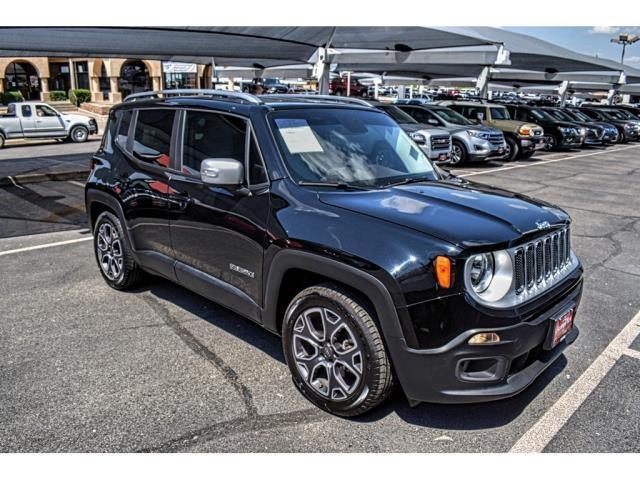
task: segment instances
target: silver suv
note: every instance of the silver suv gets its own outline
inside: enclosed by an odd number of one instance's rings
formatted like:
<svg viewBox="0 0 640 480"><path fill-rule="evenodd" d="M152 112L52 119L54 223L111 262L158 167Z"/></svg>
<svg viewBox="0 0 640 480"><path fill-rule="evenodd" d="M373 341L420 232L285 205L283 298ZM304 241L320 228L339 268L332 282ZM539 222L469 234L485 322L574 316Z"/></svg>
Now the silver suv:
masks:
<svg viewBox="0 0 640 480"><path fill-rule="evenodd" d="M501 131L490 127L474 124L463 116L451 109L443 106L425 104L420 102L409 101L407 102L399 102L396 106L419 122L449 131L452 137L452 147L451 164L461 164L469 162L485 162L489 160L504 157L506 148L504 135Z"/></svg>

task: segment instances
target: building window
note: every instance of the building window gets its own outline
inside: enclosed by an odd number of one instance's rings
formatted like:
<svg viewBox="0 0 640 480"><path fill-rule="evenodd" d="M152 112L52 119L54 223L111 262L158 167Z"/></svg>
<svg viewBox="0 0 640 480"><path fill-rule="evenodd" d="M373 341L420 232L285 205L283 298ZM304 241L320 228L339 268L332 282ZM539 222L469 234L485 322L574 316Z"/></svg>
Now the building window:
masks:
<svg viewBox="0 0 640 480"><path fill-rule="evenodd" d="M182 89L197 88L197 65L195 64L174 62L164 62L163 65L164 80L165 88L170 89Z"/></svg>
<svg viewBox="0 0 640 480"><path fill-rule="evenodd" d="M5 73L4 86L5 91L19 91L25 100L40 100L41 85L37 71L33 65L27 62L12 62L7 68Z"/></svg>
<svg viewBox="0 0 640 480"><path fill-rule="evenodd" d="M80 61L78 62L74 62L75 73L76 77L76 88L81 89L90 89L89 84L88 61Z"/></svg>
<svg viewBox="0 0 640 480"><path fill-rule="evenodd" d="M123 98L134 93L149 91L151 84L149 74L146 65L141 61L134 60L125 62L121 69L119 84L119 88Z"/></svg>
<svg viewBox="0 0 640 480"><path fill-rule="evenodd" d="M62 91L66 93L70 90L71 86L70 79L70 69L68 63L51 62L49 65L50 75L50 90L55 91Z"/></svg>

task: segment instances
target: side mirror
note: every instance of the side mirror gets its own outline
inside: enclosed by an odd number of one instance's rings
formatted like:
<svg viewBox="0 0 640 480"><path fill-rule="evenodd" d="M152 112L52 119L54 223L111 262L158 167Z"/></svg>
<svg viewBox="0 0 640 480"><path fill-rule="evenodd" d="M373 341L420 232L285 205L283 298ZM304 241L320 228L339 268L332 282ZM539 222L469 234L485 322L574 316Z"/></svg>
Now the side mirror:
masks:
<svg viewBox="0 0 640 480"><path fill-rule="evenodd" d="M242 184L244 175L244 168L242 163L238 160L227 158L215 158L211 159L206 159L202 161L200 171L202 181L207 184L226 186L237 186Z"/></svg>
<svg viewBox="0 0 640 480"><path fill-rule="evenodd" d="M427 140L425 136L421 134L417 133L415 133L411 135L412 139L419 145L425 145L427 144Z"/></svg>

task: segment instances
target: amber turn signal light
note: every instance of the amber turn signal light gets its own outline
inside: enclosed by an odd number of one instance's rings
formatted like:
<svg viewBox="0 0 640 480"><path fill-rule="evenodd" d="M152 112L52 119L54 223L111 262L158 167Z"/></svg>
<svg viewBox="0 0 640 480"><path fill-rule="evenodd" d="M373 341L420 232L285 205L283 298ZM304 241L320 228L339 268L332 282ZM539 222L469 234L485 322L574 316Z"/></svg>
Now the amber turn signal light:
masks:
<svg viewBox="0 0 640 480"><path fill-rule="evenodd" d="M444 256L437 256L435 262L436 276L438 285L442 288L450 288L452 283L451 274L451 261L448 257Z"/></svg>

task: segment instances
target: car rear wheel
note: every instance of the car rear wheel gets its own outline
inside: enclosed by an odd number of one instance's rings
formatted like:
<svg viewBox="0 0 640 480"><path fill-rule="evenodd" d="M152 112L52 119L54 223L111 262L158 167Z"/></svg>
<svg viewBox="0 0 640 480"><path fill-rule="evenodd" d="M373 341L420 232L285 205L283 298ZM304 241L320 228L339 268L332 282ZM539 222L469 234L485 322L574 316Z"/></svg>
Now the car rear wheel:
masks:
<svg viewBox="0 0 640 480"><path fill-rule="evenodd" d="M452 144L452 148L450 164L453 165L461 165L466 163L468 154L466 149L464 145L460 142L454 141Z"/></svg>
<svg viewBox="0 0 640 480"><path fill-rule="evenodd" d="M520 150L517 142L513 138L507 137L505 139L505 154L504 159L507 161L513 161L519 156Z"/></svg>
<svg viewBox="0 0 640 480"><path fill-rule="evenodd" d="M304 289L292 300L287 309L282 329L283 350L295 385L304 396L315 405L331 413L346 417L359 415L371 409L386 399L392 390L393 382L392 368L379 331L365 302L346 290L331 284L323 284Z"/></svg>
<svg viewBox="0 0 640 480"><path fill-rule="evenodd" d="M71 131L69 136L71 140L75 143L82 143L87 141L89 135L88 128L81 126L75 126Z"/></svg>
<svg viewBox="0 0 640 480"><path fill-rule="evenodd" d="M120 221L117 216L109 212L103 212L96 221L94 229L94 248L96 259L102 275L108 285L117 290L124 290L132 288L141 281L143 273L134 260Z"/></svg>

